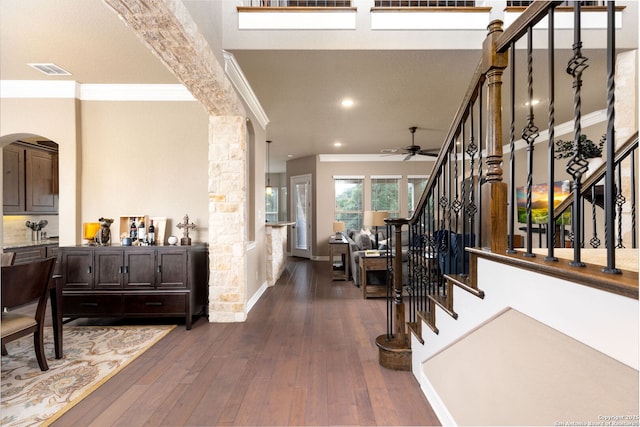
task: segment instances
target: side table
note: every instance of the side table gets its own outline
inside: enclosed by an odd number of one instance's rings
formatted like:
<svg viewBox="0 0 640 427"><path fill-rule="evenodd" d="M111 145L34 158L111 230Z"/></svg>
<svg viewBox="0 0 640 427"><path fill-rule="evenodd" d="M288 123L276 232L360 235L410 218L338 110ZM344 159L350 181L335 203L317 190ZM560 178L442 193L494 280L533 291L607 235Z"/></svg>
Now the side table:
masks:
<svg viewBox="0 0 640 427"><path fill-rule="evenodd" d="M381 255L379 256L361 256L359 261L360 269L360 279L362 286L363 298L365 299L369 297L387 297L387 287L386 283L383 285L368 285L367 272L376 271L380 271L387 272L387 260L386 255ZM386 273L385 275L385 283L386 281Z"/></svg>
<svg viewBox="0 0 640 427"><path fill-rule="evenodd" d="M349 244L346 238L342 236L332 236L329 241L329 256L331 272L333 280L349 280ZM339 261L334 260L337 256L341 257Z"/></svg>

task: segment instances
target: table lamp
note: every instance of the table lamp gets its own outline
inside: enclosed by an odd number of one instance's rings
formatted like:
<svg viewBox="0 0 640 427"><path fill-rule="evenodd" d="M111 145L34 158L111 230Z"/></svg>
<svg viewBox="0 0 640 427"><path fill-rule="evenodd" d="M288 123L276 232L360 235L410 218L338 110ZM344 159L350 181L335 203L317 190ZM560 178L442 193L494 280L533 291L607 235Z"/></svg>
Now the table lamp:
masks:
<svg viewBox="0 0 640 427"><path fill-rule="evenodd" d="M345 227L345 223L341 221L334 221L333 224L333 229L336 238L341 238L342 236L342 232L344 231Z"/></svg>
<svg viewBox="0 0 640 427"><path fill-rule="evenodd" d="M385 220L388 216L388 211L365 211L363 221L365 226L375 227L375 249L378 249L378 226L386 226Z"/></svg>

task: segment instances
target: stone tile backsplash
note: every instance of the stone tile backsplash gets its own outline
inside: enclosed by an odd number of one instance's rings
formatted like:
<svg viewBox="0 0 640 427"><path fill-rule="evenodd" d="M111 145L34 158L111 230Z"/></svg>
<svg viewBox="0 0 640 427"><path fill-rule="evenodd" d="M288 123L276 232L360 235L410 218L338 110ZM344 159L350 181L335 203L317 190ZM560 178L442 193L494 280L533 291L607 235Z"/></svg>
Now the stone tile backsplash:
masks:
<svg viewBox="0 0 640 427"><path fill-rule="evenodd" d="M56 215L11 215L9 216L3 216L3 245L6 247L8 243L22 242L31 239L31 230L25 226L26 221L37 222L41 220L48 220L48 225L41 231L46 232L47 237L53 237L58 236L59 224L59 217Z"/></svg>

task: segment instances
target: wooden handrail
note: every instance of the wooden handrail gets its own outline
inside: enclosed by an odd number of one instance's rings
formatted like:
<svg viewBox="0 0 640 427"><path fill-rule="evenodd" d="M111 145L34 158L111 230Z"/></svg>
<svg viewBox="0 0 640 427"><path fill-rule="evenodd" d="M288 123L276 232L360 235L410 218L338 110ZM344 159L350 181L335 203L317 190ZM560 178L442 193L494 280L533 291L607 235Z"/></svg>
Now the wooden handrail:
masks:
<svg viewBox="0 0 640 427"><path fill-rule="evenodd" d="M239 12L258 12L262 13L269 12L349 12L351 11L356 12L358 7L310 7L306 6L302 7L288 7L256 6L237 6L236 9Z"/></svg>
<svg viewBox="0 0 640 427"><path fill-rule="evenodd" d="M534 25L547 16L548 10L554 6L562 3L562 1L534 1L502 34L497 42L496 48L497 52L503 52L507 50L512 43L520 39L527 31L529 27Z"/></svg>

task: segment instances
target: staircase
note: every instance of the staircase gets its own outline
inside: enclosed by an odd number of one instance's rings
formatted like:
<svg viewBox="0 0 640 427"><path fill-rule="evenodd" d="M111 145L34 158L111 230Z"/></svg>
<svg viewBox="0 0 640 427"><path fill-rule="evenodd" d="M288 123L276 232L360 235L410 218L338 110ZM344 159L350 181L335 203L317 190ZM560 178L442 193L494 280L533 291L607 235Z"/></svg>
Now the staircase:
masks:
<svg viewBox="0 0 640 427"><path fill-rule="evenodd" d="M533 159L534 146L539 135L532 106L524 118L516 116L516 85L512 83L510 104L503 106L502 79L507 72L512 82L525 81L529 100L534 86L541 84L533 79L533 26L547 18L549 33L548 63L554 64L554 9L561 2L534 1L504 32L500 21L490 23L484 53L436 161L423 194L412 218L387 220L387 235L409 228L408 283L402 281L399 246L388 263L387 332L377 338L381 365L392 369L412 371L443 425L547 425L557 423L593 423L616 421L605 417L638 414L639 337L637 221L635 213L638 133L625 136L615 132L614 94L615 44L613 18L616 6L609 1L608 62L606 161L592 176L583 178L587 168L579 143L581 132L580 92L583 66L589 59L582 57L580 31L575 31L574 55L565 69L572 74L576 100L572 123L575 133L574 157L566 164L572 194L558 205L554 191L556 181L568 179L555 171L553 91L549 94L548 117L548 138L544 159ZM545 222L533 227L532 187L534 175L545 173L549 191ZM515 247L516 187L524 188L526 199L525 248ZM544 246L533 248L533 228L548 230ZM522 138L526 153L521 156L515 146L515 128L523 125ZM517 54L526 58L524 76L516 73L514 59ZM580 29L581 7L574 3L574 25ZM516 180L515 170L527 170L526 182ZM510 124L503 129L503 111L510 111ZM544 85L554 87L554 72L549 72ZM514 50L517 40L527 44L526 52ZM503 136L510 133L510 144L503 154ZM508 177L503 175L503 167L510 169Z"/></svg>

